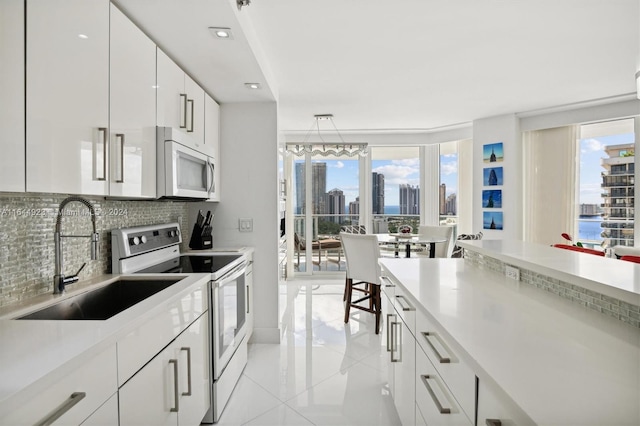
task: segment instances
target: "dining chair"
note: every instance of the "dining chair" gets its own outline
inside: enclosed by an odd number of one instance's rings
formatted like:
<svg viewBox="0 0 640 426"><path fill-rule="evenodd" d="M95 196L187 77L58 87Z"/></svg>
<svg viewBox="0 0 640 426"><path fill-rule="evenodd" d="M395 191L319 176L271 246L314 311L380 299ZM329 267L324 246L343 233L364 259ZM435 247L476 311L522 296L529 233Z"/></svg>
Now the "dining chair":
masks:
<svg viewBox="0 0 640 426"><path fill-rule="evenodd" d="M440 258L447 258L451 256L453 249L453 226L445 225L441 226L421 225L418 231L418 236L431 237L442 237L446 238L446 241L442 243L437 243L435 246L435 255L431 257Z"/></svg>
<svg viewBox="0 0 640 426"><path fill-rule="evenodd" d="M381 269L379 263L380 253L377 236L372 234L362 234L340 233L344 253L346 261L346 273L345 292L343 298L345 302L345 315L344 320L345 324L349 322L350 309L354 308L375 314L375 333L379 334L381 310ZM360 292L363 296L354 301L353 292ZM368 301L368 305L361 305L364 301Z"/></svg>
<svg viewBox="0 0 640 426"><path fill-rule="evenodd" d="M640 263L640 256L630 255L625 255L620 258L620 259L624 261L627 261L636 263Z"/></svg>

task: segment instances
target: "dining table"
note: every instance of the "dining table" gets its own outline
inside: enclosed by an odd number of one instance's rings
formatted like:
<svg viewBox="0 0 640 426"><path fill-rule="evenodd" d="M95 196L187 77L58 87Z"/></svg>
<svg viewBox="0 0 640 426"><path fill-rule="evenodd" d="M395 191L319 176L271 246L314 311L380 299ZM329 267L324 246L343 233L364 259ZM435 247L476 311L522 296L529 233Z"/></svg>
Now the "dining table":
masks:
<svg viewBox="0 0 640 426"><path fill-rule="evenodd" d="M435 243L442 243L447 241L446 237L422 235L406 233L389 233L387 234L376 234L380 244L395 244L395 257L399 257L399 246L405 244L405 258L411 258L411 245L429 245L429 258L435 258Z"/></svg>

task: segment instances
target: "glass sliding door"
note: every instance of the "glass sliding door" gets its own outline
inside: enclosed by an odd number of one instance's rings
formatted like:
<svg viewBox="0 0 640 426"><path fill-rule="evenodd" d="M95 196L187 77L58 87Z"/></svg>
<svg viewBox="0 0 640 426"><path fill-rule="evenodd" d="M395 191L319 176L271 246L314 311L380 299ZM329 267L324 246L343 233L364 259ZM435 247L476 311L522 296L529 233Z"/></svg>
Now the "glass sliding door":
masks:
<svg viewBox="0 0 640 426"><path fill-rule="evenodd" d="M341 229L359 224L359 206L360 194L359 175L360 161L364 161L360 155L351 155L341 154L341 150L329 149L314 146L314 149L293 160L292 174L293 206L292 218L294 225L294 251L292 260L294 267L294 273L303 274L333 273L345 270L346 265L339 238Z"/></svg>

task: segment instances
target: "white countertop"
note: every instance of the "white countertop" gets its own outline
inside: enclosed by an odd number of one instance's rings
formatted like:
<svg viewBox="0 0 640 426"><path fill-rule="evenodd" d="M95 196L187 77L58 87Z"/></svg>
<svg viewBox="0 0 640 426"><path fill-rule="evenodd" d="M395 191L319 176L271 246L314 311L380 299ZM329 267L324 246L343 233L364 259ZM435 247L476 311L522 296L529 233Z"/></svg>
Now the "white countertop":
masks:
<svg viewBox="0 0 640 426"><path fill-rule="evenodd" d="M443 327L452 339L463 348L472 367L480 378L488 374L538 425L640 425L640 333L637 329L491 271L481 269L461 259L399 259L383 258L380 262L393 278L406 288L417 307Z"/></svg>
<svg viewBox="0 0 640 426"><path fill-rule="evenodd" d="M209 274L163 274L155 276L164 280L173 276L183 279L116 315L106 320L71 320L67 321L39 320L16 320L10 319L41 308L61 299L73 296L106 284L116 279L118 275L108 275L85 282L80 282L68 287L69 291L64 296L44 295L22 305L0 310L0 410L1 414L4 406L16 403L13 397L24 398L42 380L53 380L57 377L63 377L65 372L72 371L78 362L91 357L115 342L122 335L167 307L170 302L182 296L208 280ZM133 279L143 279L155 277L154 275L127 275Z"/></svg>
<svg viewBox="0 0 640 426"><path fill-rule="evenodd" d="M455 242L460 246L500 260L511 265L523 268L561 280L636 305L640 305L640 264L571 251L540 244L514 240L466 240Z"/></svg>

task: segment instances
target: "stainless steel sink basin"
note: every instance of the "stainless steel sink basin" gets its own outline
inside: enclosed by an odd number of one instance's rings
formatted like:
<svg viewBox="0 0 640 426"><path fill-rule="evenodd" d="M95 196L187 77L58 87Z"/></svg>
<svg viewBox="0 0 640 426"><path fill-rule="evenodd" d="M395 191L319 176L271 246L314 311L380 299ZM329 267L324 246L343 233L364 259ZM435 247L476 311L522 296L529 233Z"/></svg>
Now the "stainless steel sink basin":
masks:
<svg viewBox="0 0 640 426"><path fill-rule="evenodd" d="M105 320L117 314L160 291L183 279L181 278L137 279L128 279L122 278L105 286L61 301L50 306L18 318L20 320Z"/></svg>

